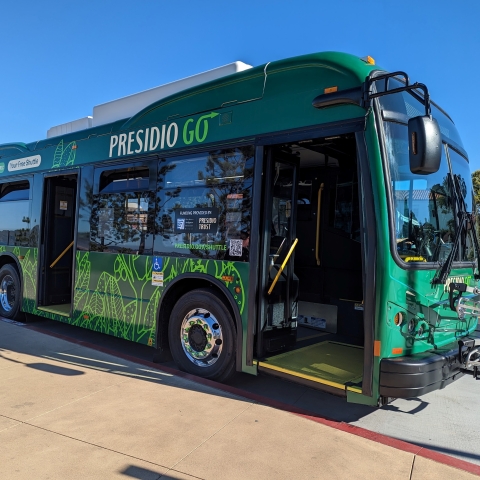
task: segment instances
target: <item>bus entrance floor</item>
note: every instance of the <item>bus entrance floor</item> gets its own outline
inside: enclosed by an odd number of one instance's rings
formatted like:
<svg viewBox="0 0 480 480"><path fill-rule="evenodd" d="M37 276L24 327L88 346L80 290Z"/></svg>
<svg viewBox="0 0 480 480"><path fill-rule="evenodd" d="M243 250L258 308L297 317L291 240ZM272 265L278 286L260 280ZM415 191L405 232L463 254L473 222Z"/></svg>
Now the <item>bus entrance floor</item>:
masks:
<svg viewBox="0 0 480 480"><path fill-rule="evenodd" d="M363 362L363 348L358 339L324 332L314 329L299 326L296 345L293 349L277 353L271 353L258 361L259 371L271 374L281 378L315 388L319 388L336 395L346 395L346 389L360 394L362 390Z"/></svg>
<svg viewBox="0 0 480 480"><path fill-rule="evenodd" d="M0 320L0 477L10 479L85 478L186 479L271 479L311 478L468 479L480 474L480 457L478 447L480 383L465 377L454 384L449 397L428 395L411 403L397 401L381 409L347 404L344 399L271 377L238 375L226 386L178 372L169 365L151 363L151 349L103 335L43 319L26 324ZM427 432L423 438L404 438L406 429L399 426L410 417L417 423L416 433ZM463 447L461 437L470 436L469 449ZM387 423L393 423L393 432L384 432ZM442 430L446 430L449 441L443 443ZM471 414L462 418L462 412Z"/></svg>

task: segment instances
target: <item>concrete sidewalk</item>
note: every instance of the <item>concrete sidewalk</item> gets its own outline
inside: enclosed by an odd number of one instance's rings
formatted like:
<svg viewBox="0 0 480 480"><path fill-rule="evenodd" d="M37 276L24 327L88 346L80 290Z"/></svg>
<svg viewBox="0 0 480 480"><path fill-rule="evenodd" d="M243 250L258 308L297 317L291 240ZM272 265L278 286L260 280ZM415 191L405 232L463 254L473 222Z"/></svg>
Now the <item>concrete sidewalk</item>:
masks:
<svg viewBox="0 0 480 480"><path fill-rule="evenodd" d="M319 478L390 479L465 479L478 477L470 473L288 413L224 391L115 357L13 324L0 322L0 479L118 478L149 479L312 479Z"/></svg>

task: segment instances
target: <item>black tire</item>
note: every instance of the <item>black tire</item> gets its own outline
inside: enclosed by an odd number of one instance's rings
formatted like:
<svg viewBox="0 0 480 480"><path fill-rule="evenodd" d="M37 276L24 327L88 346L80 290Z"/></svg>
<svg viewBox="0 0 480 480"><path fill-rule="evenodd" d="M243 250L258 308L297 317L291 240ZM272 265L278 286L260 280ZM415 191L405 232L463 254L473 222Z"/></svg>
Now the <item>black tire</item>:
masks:
<svg viewBox="0 0 480 480"><path fill-rule="evenodd" d="M21 297L21 283L19 275L15 267L9 264L5 264L0 270L0 316L10 319L15 319L20 315Z"/></svg>
<svg viewBox="0 0 480 480"><path fill-rule="evenodd" d="M206 288L191 291L181 297L174 306L170 318L168 331L170 351L174 360L181 370L201 377L223 382L230 378L235 372L236 331L233 319L226 305L213 290Z"/></svg>

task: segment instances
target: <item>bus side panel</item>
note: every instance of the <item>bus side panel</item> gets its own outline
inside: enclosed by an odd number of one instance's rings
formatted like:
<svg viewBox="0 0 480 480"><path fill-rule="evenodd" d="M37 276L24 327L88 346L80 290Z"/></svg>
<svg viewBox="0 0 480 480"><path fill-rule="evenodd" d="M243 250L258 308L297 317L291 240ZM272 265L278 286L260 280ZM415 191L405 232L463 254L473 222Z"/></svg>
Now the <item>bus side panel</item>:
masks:
<svg viewBox="0 0 480 480"><path fill-rule="evenodd" d="M74 314L70 322L75 325L151 346L156 346L156 326L159 301L164 290L181 273L200 273L215 278L225 284L238 307L245 326L246 318L248 264L241 262L226 262L202 259L184 258L160 257L161 270L163 281L159 279L157 270L155 281L152 277L153 257L147 256L93 252L76 252L76 274L74 304Z"/></svg>

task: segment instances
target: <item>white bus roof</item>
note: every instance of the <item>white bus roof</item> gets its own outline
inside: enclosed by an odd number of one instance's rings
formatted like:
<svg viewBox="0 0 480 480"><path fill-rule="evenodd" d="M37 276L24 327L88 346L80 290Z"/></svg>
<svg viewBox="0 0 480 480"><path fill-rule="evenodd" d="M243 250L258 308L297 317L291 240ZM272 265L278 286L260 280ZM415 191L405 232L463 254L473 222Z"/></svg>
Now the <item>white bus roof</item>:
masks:
<svg viewBox="0 0 480 480"><path fill-rule="evenodd" d="M52 127L47 131L47 138L58 136L110 123L115 121L132 117L146 107L161 99L195 86L232 74L246 70L253 67L240 61L238 61L204 72L134 94L102 104L93 107L93 115Z"/></svg>

